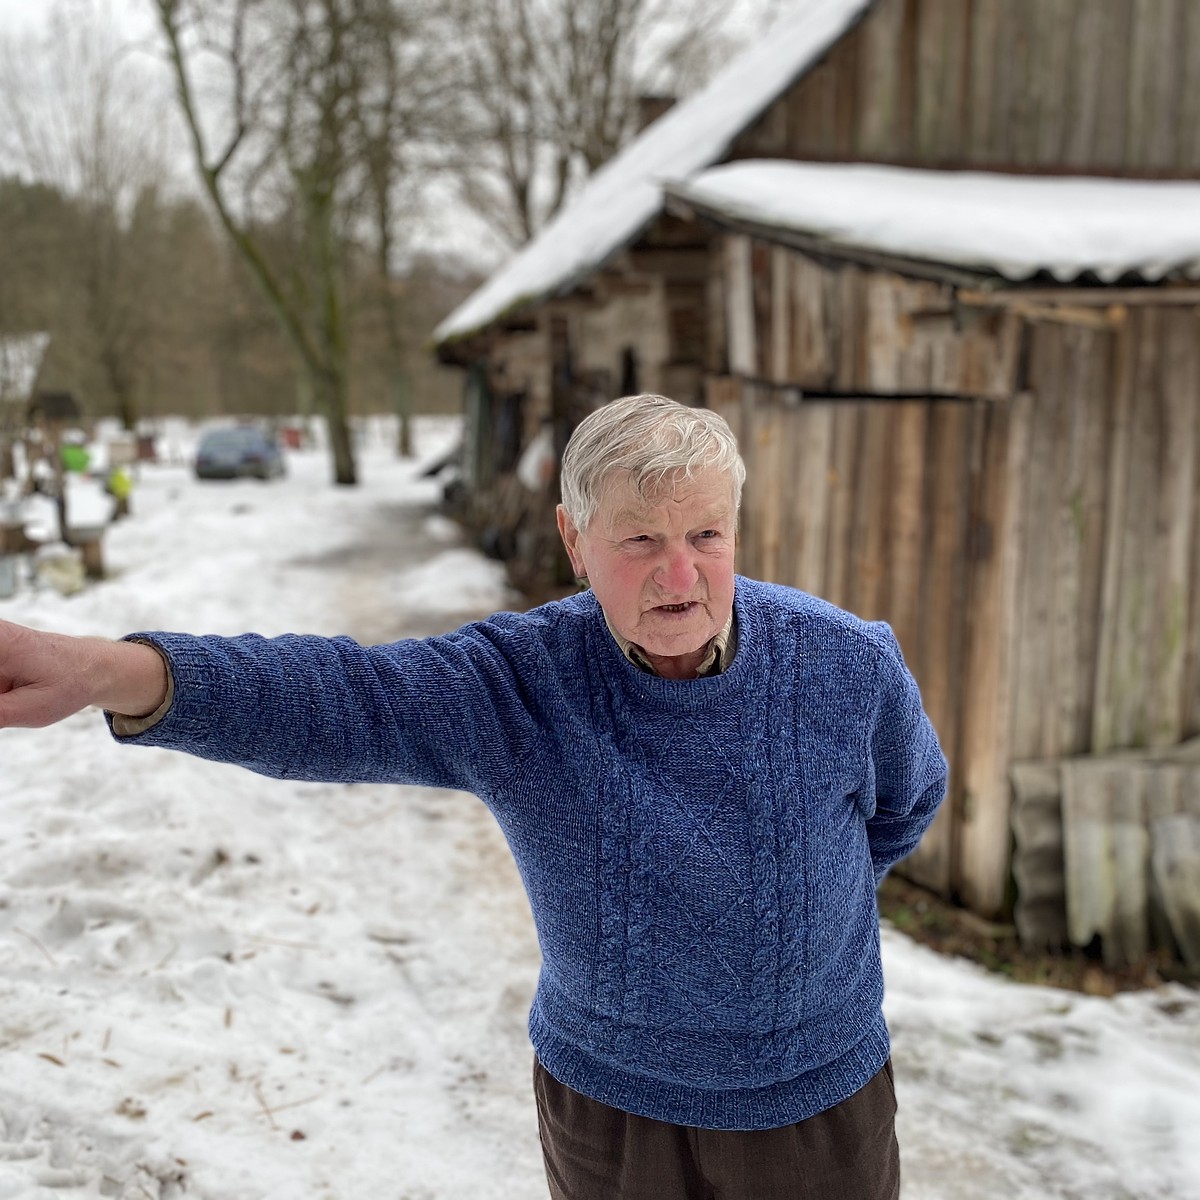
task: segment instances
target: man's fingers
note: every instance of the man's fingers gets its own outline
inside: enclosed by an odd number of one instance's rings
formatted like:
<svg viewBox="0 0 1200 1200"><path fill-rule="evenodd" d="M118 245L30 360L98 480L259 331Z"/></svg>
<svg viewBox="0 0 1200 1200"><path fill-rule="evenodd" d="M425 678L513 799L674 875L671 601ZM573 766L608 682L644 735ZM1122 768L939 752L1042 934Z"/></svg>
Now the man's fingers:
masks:
<svg viewBox="0 0 1200 1200"><path fill-rule="evenodd" d="M42 724L29 710L29 706L19 692L11 691L0 695L0 729L22 727L30 728L38 727Z"/></svg>
<svg viewBox="0 0 1200 1200"><path fill-rule="evenodd" d="M68 714L69 709L59 712L52 695L44 688L27 686L14 688L0 693L0 728L42 728Z"/></svg>

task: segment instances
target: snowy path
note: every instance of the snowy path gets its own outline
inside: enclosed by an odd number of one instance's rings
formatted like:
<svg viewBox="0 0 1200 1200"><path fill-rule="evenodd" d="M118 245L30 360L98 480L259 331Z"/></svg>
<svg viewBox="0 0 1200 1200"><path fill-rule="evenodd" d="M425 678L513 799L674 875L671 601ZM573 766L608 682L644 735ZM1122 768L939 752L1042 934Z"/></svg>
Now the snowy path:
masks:
<svg viewBox="0 0 1200 1200"><path fill-rule="evenodd" d="M433 790L288 784L162 752L118 748L91 712L51 730L0 732L0 1198L115 1197L119 1200L451 1200L544 1200L524 1024L538 959L526 904L498 829L473 797ZM894 1032L906 1200L1197 1200L1200 1189L1200 996L1180 988L1108 1001L1008 984L886 932L887 1008ZM200 487L180 467L149 470L135 499L136 519L114 529L106 551L115 577L69 602L28 591L0 605L0 617L88 634L167 626L202 632L351 632L367 641L437 631L506 603L498 569L459 545L455 528L429 513L437 489L386 454L383 440L364 449L364 486L355 492L327 487L322 457L297 454L283 483ZM423 431L427 457L451 432L443 425Z"/></svg>
<svg viewBox="0 0 1200 1200"><path fill-rule="evenodd" d="M5 733L1 835L6 863L0 901L0 1197L65 1196L274 1198L396 1196L412 1200L477 1193L523 1200L543 1186L527 1083L531 1062L523 1024L538 960L527 907L499 832L474 797L429 790L282 784L168 753L125 751L110 742L94 714L81 714L54 731ZM0 609L4 617L79 632L119 633L132 628L346 632L371 640L444 629L504 603L500 573L458 544L455 527L428 512L437 487L402 477L341 494L324 484L324 460L294 459L284 484L201 488L177 468L147 474L134 521L114 530L108 550L115 579L70 602L28 593Z"/></svg>

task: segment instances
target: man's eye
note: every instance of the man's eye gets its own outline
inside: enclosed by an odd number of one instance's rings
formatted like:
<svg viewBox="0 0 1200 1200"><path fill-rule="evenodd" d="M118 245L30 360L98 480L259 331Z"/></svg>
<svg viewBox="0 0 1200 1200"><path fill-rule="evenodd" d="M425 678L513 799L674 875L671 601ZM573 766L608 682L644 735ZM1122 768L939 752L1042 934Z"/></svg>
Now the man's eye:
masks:
<svg viewBox="0 0 1200 1200"><path fill-rule="evenodd" d="M632 542L648 542L650 539L648 535L633 535L625 540Z"/></svg>
<svg viewBox="0 0 1200 1200"><path fill-rule="evenodd" d="M701 531L701 533L697 536L701 539L711 539L720 537L720 531L712 529Z"/></svg>

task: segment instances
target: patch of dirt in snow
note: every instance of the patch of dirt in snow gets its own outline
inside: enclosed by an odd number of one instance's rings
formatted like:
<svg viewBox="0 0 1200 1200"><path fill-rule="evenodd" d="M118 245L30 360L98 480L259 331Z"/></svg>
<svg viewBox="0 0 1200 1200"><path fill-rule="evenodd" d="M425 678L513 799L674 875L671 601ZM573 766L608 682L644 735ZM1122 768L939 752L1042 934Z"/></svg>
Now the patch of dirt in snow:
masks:
<svg viewBox="0 0 1200 1200"><path fill-rule="evenodd" d="M986 921L893 873L886 878L879 892L880 915L902 933L940 953L969 959L990 971L1022 983L1046 985L1099 996L1156 988L1169 981L1200 987L1200 978L1163 953L1147 954L1140 961L1120 970L1107 969L1098 955L1075 949L1039 953L1023 949L1013 925Z"/></svg>

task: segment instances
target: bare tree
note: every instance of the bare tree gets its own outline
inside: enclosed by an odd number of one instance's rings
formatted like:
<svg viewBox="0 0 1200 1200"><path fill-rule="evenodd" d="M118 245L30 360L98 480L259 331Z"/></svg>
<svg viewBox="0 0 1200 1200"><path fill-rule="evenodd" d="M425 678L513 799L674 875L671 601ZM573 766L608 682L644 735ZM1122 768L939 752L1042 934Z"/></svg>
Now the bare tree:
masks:
<svg viewBox="0 0 1200 1200"><path fill-rule="evenodd" d="M100 381L127 427L134 426L138 412L137 377L145 342L144 308L138 300L145 282L147 256L129 235L129 223L139 198L154 193L166 178L166 126L157 118L146 76L122 49L106 11L61 0L52 11L46 34L0 41L0 150L22 173L74 198L77 219L59 226L61 244L53 265L58 288L77 290L76 314L90 352L101 368Z"/></svg>
<svg viewBox="0 0 1200 1200"><path fill-rule="evenodd" d="M345 23L340 6L248 0L202 4L179 0L154 0L199 176L222 226L263 290L304 367L316 401L327 421L336 483L351 485L358 479L347 419L347 359L336 208L338 190L346 169L343 91ZM291 263L273 260L261 227L291 200L299 236L298 257ZM227 89L223 127L213 136L206 125L198 75Z"/></svg>
<svg viewBox="0 0 1200 1200"><path fill-rule="evenodd" d="M399 422L398 454L411 455L411 384L404 366L402 291L397 278L397 233L401 215L414 213L421 206L412 189L430 172L430 143L444 141L459 125L459 92L454 74L447 69L452 29L440 4L397 3L393 0L360 0L359 19L368 39L369 53L356 61L352 101L352 116L367 238L373 246L376 295L386 342L387 371Z"/></svg>
<svg viewBox="0 0 1200 1200"><path fill-rule="evenodd" d="M236 250L260 284L299 359L315 404L328 423L336 483L353 484L358 476L349 431L348 274L361 259L363 242L373 242L381 272L389 271L407 162L402 148L429 136L429 115L443 83L422 57L443 43L427 27L439 14L435 4L389 0L153 0L167 48L195 161L203 186ZM269 240L290 229L293 242L279 254ZM223 109L223 120L212 120L214 105Z"/></svg>
<svg viewBox="0 0 1200 1200"><path fill-rule="evenodd" d="M517 246L530 239L561 207L575 186L609 159L637 130L643 96L677 96L693 89L729 51L734 39L727 26L731 5L715 0L489 0L455 0L467 97L461 153L452 165L466 203L491 223L508 242Z"/></svg>

